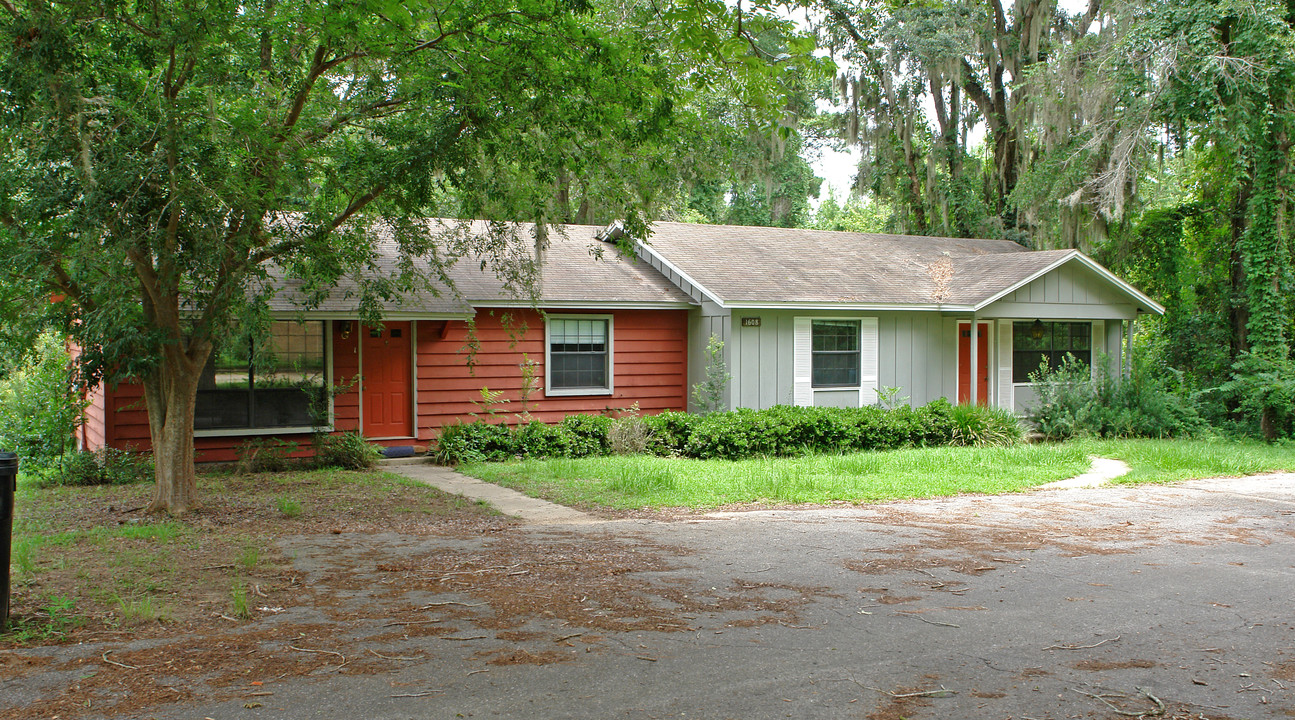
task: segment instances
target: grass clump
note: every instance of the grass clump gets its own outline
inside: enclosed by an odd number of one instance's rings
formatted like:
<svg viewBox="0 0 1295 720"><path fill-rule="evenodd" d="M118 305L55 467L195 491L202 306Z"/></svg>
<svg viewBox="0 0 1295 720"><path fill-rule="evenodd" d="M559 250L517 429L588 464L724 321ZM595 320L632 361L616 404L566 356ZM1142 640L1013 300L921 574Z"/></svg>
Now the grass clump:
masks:
<svg viewBox="0 0 1295 720"><path fill-rule="evenodd" d="M240 581L232 584L230 593L231 613L234 618L245 620L252 619L252 614L248 599L248 593L246 584Z"/></svg>
<svg viewBox="0 0 1295 720"><path fill-rule="evenodd" d="M302 509L301 503L291 498L283 496L275 497L275 505L279 513L286 518L294 518L300 516Z"/></svg>

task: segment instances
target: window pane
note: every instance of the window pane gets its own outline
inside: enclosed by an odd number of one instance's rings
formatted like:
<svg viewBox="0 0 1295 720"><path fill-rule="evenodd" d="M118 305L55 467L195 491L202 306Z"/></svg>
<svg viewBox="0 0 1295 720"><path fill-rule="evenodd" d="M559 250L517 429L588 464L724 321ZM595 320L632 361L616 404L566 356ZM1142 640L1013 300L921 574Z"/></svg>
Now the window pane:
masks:
<svg viewBox="0 0 1295 720"><path fill-rule="evenodd" d="M303 323L273 321L266 336L256 341L245 331L234 333L226 345L214 351L200 379L195 418L195 429L222 429L294 427L307 427L328 418L312 418L312 411L321 414L326 412L324 325L319 321Z"/></svg>
<svg viewBox="0 0 1295 720"><path fill-rule="evenodd" d="M549 381L551 389L605 389L609 387L608 368L608 347L609 321L604 319L551 319L549 323L550 353Z"/></svg>
<svg viewBox="0 0 1295 720"><path fill-rule="evenodd" d="M811 325L812 387L858 387L860 380L860 322L851 320L814 320Z"/></svg>
<svg viewBox="0 0 1295 720"><path fill-rule="evenodd" d="M1049 322L1040 323L1044 331L1040 339L1033 338L1035 321L1015 321L1013 325L1013 382L1020 383L1030 382L1028 375L1039 370L1040 363L1046 361L1049 367L1054 369L1060 366L1068 353L1087 366L1091 362L1091 323L1071 323Z"/></svg>

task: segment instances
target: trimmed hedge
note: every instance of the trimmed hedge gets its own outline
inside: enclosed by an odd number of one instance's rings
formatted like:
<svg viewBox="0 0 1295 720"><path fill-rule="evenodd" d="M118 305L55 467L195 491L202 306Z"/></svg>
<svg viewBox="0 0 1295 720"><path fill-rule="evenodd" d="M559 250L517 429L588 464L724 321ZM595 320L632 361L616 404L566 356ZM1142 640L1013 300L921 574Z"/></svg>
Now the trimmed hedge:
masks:
<svg viewBox="0 0 1295 720"><path fill-rule="evenodd" d="M840 408L777 406L763 410L740 409L701 416L671 411L641 418L653 433L647 447L653 454L700 458L740 459L761 456L774 457L943 445L1006 445L1020 440L1023 431L1013 414L994 408L952 405L944 399L919 408L903 406L889 411L878 407ZM443 429L436 454L438 461L452 464L477 461L495 461L521 457L581 457L609 455L608 431L614 421L608 416L571 415L555 426L534 422L514 427L481 421L451 425Z"/></svg>

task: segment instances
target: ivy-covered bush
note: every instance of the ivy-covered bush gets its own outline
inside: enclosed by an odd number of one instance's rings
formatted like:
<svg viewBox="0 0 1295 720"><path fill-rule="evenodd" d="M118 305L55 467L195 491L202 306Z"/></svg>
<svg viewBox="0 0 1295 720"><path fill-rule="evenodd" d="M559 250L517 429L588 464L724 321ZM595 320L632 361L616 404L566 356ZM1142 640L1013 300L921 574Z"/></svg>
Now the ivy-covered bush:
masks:
<svg viewBox="0 0 1295 720"><path fill-rule="evenodd" d="M454 463L522 457L583 457L640 451L666 456L731 459L765 456L773 457L942 445L1006 445L1020 440L1021 427L1012 413L992 408L951 405L942 399L920 408L904 406L889 410L877 407L839 408L778 406L763 410L742 409L700 416L670 411L648 416L629 415L615 420L606 416L571 415L555 426L531 423L513 428L481 422L446 426L439 442L437 457L441 462ZM635 443L625 439L631 422Z"/></svg>
<svg viewBox="0 0 1295 720"><path fill-rule="evenodd" d="M694 429L701 416L686 412L668 410L654 415L643 416L643 421L652 429L651 450L653 454L668 456L678 456L683 454Z"/></svg>

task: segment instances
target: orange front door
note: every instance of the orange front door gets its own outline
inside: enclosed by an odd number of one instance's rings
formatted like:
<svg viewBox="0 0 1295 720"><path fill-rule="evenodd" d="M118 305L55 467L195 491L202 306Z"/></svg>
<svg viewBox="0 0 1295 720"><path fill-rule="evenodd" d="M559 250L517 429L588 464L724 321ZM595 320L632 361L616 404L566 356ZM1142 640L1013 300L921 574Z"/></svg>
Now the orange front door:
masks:
<svg viewBox="0 0 1295 720"><path fill-rule="evenodd" d="M393 322L381 328L365 326L362 330L362 367L363 435L370 438L412 437L413 433L412 411L411 340L411 322Z"/></svg>
<svg viewBox="0 0 1295 720"><path fill-rule="evenodd" d="M970 384L969 379L971 375L971 322L959 322L958 327L958 384L957 395L959 403L969 403L971 398ZM989 339L989 323L978 323L977 352L977 404L989 405Z"/></svg>

